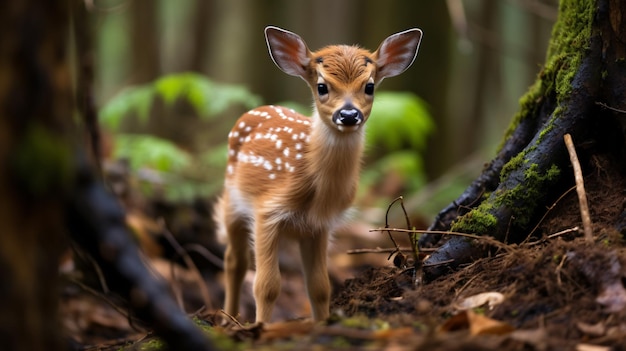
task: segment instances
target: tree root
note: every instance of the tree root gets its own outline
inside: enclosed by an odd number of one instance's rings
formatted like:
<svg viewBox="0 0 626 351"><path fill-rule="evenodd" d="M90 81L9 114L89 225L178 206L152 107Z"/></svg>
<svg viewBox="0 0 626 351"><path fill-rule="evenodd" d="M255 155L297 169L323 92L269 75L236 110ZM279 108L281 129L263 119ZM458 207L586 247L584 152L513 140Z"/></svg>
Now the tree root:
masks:
<svg viewBox="0 0 626 351"><path fill-rule="evenodd" d="M603 86L603 72L613 59L602 55L611 35L604 35L607 30L609 0L597 0L598 10L595 15L590 11L586 29L589 34L584 40L587 44L574 49L570 46L554 44L549 50L546 66L521 104L521 110L512 126L508 137L496 157L458 199L442 210L428 230L449 231L487 235L503 242L521 242L540 217L542 209L573 183L566 148L563 142L563 136L568 133L579 142L598 136L598 121L603 117L595 101L617 101L616 97L604 99L602 93L615 93L624 89L613 89ZM476 240L459 236L452 236L424 262L424 275L428 281L489 252L486 247ZM564 32L581 31L567 26L566 18L580 11L572 2L566 0L562 2L560 17L562 23L557 22L553 40ZM428 234L420 238L419 245L425 247L434 245L441 239L442 235ZM564 61L578 54L579 60ZM569 81L563 80L566 75L572 76Z"/></svg>

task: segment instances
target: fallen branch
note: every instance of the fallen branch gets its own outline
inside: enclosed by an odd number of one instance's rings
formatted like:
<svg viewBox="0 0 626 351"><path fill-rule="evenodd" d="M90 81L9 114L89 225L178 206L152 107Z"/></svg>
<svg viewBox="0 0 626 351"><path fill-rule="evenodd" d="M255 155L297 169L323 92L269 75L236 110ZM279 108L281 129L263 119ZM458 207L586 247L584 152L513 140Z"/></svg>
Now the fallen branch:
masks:
<svg viewBox="0 0 626 351"><path fill-rule="evenodd" d="M132 309L140 319L150 325L163 340L177 350L213 350L208 339L178 307L172 298L164 282L156 280L147 268L140 257L138 248L132 239L125 222L124 213L118 202L105 189L103 184L95 177L87 160L84 156L77 159L75 183L67 204L66 221L71 237L87 252L92 256L100 268L111 290L116 292L127 299Z"/></svg>

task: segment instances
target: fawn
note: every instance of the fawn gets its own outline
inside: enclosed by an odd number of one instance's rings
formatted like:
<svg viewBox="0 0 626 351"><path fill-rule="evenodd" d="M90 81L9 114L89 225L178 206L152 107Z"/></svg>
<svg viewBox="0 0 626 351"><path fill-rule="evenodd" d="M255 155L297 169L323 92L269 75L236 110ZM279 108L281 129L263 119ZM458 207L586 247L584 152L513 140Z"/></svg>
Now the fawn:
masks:
<svg viewBox="0 0 626 351"><path fill-rule="evenodd" d="M285 73L303 78L311 88L315 103L312 117L306 117L281 106L263 106L245 113L236 123L229 135L228 161L224 189L216 208L216 222L227 238L225 257L225 311L232 316L237 315L242 282L248 267L250 241L253 243L256 274L253 286L257 322L269 322L274 304L280 292L280 275L277 249L281 240L294 238L299 245L307 291L315 321L327 320L329 313L330 286L326 259L329 234L345 216L355 196L364 144L364 125L371 111L375 88L384 78L399 75L412 64L417 54L422 35L420 29L411 29L392 35L384 40L374 53L355 46L334 45L312 53L297 34L269 25L264 31L270 55L277 66Z"/></svg>

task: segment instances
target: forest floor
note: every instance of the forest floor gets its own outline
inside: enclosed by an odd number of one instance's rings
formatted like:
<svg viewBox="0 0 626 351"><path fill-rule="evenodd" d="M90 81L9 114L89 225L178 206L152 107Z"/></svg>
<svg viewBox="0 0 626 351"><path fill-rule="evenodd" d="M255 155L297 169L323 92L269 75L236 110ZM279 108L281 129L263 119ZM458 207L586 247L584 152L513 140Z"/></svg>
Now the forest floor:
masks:
<svg viewBox="0 0 626 351"><path fill-rule="evenodd" d="M526 242L495 248L491 255L430 282L414 286L414 270L397 268L387 260L387 254L346 255L346 250L392 246L384 235L370 232L365 225L353 225L343 231L366 233L355 236L339 234L331 254L331 277L333 282L332 317L325 323L316 325L299 317L308 315L309 309L299 271L298 257L288 247L281 258L283 289L274 314L275 323L259 326L248 323L240 324L219 312L222 297L221 272L200 270L208 283L209 297L202 297L193 273L155 255L146 255L153 268L169 280L188 311L193 311L197 323L205 329L220 350L318 350L323 349L382 350L618 350L626 346L626 249L626 244L618 227L626 198L626 177L608 165L609 161L597 157L592 170L586 174L585 183L593 225L594 241L589 243L582 236L580 213L576 192L570 190L545 211L546 215ZM157 350L161 344L143 329L129 325L125 312L111 307L108 300L72 280L65 288L61 308L65 332L79 350ZM247 278L241 321L252 320L253 302L250 296L251 273ZM198 309L206 299L210 299L208 308Z"/></svg>

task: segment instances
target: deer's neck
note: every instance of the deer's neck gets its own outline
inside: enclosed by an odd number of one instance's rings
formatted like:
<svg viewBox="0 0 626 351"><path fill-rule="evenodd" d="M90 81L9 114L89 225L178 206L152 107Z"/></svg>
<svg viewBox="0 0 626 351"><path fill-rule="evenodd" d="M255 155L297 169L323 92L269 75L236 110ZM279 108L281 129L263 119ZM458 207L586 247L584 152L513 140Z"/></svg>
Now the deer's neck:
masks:
<svg viewBox="0 0 626 351"><path fill-rule="evenodd" d="M312 205L317 207L317 212L321 213L344 210L350 206L356 193L364 144L364 132L363 127L354 132L343 133L324 124L318 116L313 116L313 120L308 149L306 154L307 172L303 175L311 185L312 195Z"/></svg>

